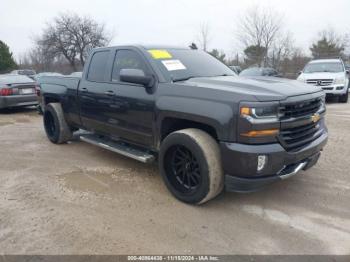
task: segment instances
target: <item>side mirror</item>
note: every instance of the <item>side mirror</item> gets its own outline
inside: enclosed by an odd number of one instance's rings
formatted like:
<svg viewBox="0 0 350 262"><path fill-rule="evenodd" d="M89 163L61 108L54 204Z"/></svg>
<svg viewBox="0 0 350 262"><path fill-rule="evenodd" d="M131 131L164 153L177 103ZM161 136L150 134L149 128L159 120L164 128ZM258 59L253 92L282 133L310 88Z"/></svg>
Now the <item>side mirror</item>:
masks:
<svg viewBox="0 0 350 262"><path fill-rule="evenodd" d="M154 81L152 76L146 76L143 70L139 69L121 69L120 74L120 81L132 83L139 84L143 85L147 87L151 87L153 85L153 81Z"/></svg>
<svg viewBox="0 0 350 262"><path fill-rule="evenodd" d="M349 76L350 72L349 70L347 70L345 71L348 76Z"/></svg>
<svg viewBox="0 0 350 262"><path fill-rule="evenodd" d="M300 71L299 70L298 75L300 75L304 72Z"/></svg>

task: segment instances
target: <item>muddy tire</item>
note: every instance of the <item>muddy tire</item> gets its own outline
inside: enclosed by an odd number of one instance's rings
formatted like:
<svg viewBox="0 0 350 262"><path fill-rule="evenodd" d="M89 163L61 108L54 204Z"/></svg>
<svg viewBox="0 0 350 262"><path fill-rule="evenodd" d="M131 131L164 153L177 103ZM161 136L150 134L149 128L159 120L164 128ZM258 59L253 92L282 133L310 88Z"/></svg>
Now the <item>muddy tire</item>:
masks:
<svg viewBox="0 0 350 262"><path fill-rule="evenodd" d="M71 139L72 138L72 134L71 129L66 122L61 105L60 103L49 103L45 108L43 120L44 124L45 131L48 138L52 143L59 144L65 143Z"/></svg>
<svg viewBox="0 0 350 262"><path fill-rule="evenodd" d="M179 200L191 204L202 204L214 198L223 190L224 178L221 162L220 150L218 144L210 135L203 131L196 129L184 129L172 133L165 138L161 145L159 157L159 168L164 181L169 191Z"/></svg>

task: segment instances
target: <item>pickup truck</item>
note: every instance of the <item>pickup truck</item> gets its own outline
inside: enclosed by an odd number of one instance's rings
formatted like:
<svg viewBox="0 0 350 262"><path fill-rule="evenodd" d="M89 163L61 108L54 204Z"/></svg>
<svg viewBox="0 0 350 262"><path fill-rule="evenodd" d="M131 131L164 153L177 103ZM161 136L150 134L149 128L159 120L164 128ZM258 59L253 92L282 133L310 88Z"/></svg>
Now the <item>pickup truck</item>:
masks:
<svg viewBox="0 0 350 262"><path fill-rule="evenodd" d="M43 123L48 138L52 143L60 144L71 140L73 132L79 130L80 140L104 148L145 163L158 162L160 172L167 188L178 199L189 204L201 204L213 198L225 189L232 192L250 192L258 190L269 184L292 176L313 166L318 160L321 152L327 142L328 134L324 119L325 111L325 95L320 87L307 85L298 81L267 77L241 78L225 65L204 51L176 47L156 46L120 46L94 49L87 60L81 78L59 77L42 77L40 91L44 107Z"/></svg>

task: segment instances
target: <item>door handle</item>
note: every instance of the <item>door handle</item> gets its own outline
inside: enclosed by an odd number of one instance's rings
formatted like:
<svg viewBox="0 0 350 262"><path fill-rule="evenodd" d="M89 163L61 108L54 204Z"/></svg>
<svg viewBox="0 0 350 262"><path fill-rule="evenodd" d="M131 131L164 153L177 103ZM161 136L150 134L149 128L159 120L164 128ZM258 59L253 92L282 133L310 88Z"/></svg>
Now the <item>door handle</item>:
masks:
<svg viewBox="0 0 350 262"><path fill-rule="evenodd" d="M104 94L109 96L113 96L115 94L114 91L110 90L108 92L107 90Z"/></svg>
<svg viewBox="0 0 350 262"><path fill-rule="evenodd" d="M88 89L86 88L81 88L81 92L88 92Z"/></svg>

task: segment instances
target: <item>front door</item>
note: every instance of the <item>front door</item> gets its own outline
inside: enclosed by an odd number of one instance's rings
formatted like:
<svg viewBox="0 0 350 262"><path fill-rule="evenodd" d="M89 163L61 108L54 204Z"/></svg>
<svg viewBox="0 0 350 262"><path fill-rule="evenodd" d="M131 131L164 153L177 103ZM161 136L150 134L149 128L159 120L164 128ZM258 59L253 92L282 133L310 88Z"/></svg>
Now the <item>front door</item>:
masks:
<svg viewBox="0 0 350 262"><path fill-rule="evenodd" d="M143 56L137 50L127 49L121 49L116 51L113 63L111 78L111 86L115 92L114 101L113 118L116 124L113 127L113 135L121 137L123 139L128 140L141 145L152 146L154 137L153 132L154 115L155 97L154 92L152 92L142 85L123 82L120 81L119 75L121 69L141 69L146 75L151 74L152 70Z"/></svg>

